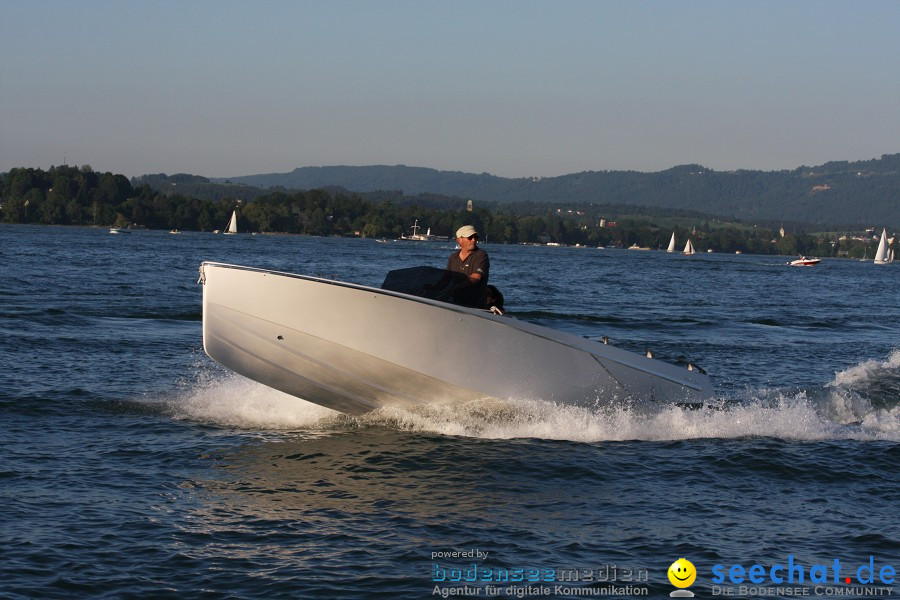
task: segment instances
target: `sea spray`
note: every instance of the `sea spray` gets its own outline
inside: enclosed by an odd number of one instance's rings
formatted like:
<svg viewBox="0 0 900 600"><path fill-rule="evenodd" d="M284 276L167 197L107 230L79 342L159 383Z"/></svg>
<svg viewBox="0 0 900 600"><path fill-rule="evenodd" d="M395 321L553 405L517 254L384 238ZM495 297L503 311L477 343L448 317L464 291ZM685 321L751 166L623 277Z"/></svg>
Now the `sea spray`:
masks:
<svg viewBox="0 0 900 600"><path fill-rule="evenodd" d="M884 360L871 359L835 373L835 377L825 388L825 395L820 403L821 411L834 421L847 424L858 424L865 430L884 433L892 440L900 433L900 364L900 349L896 349Z"/></svg>
<svg viewBox="0 0 900 600"><path fill-rule="evenodd" d="M208 381L169 400L168 405L176 417L230 427L253 429L292 429L315 428L335 420L340 414L334 411L267 387L235 374L230 374L214 381Z"/></svg>
<svg viewBox="0 0 900 600"><path fill-rule="evenodd" d="M382 427L395 430L490 439L528 438L589 443L634 440L660 441L717 438L769 437L788 440L809 441L850 439L867 440L900 440L900 409L897 405L876 409L865 399L853 396L851 387L830 385L813 391L767 389L742 391L737 398L722 399L698 408L650 403L598 404L591 408L561 404L534 398L502 400L489 398L454 404L433 404L408 407L384 407L362 416L350 417L277 391L234 374L215 379L203 377L202 382L168 401L174 416L234 428L285 430L305 429L328 430L349 430L361 427ZM856 386L861 379L853 378Z"/></svg>

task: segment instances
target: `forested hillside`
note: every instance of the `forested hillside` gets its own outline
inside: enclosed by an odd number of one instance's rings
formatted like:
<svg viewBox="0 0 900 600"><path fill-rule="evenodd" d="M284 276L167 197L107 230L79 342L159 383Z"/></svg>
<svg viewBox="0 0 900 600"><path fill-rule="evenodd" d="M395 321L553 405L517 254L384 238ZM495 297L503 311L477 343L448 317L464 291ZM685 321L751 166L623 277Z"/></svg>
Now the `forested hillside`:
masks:
<svg viewBox="0 0 900 600"><path fill-rule="evenodd" d="M491 175L441 171L426 168L402 166L326 167L303 167L288 173L245 176L213 181L267 188L304 189L338 186L354 191L400 190L408 196L426 192L500 203L514 202L619 204L697 210L705 213L749 220L794 221L837 226L900 226L900 153L872 160L852 162L830 162L820 166L770 172L743 170L721 173L698 165L685 165L654 173L630 171L593 171L546 178L504 178Z"/></svg>
<svg viewBox="0 0 900 600"><path fill-rule="evenodd" d="M462 224L474 224L485 241L500 243L554 243L570 245L665 248L673 231L679 241L690 237L699 251L732 252L738 251L762 254L814 254L820 256L863 256L874 243L873 234L812 233L801 223L785 223L784 236L776 222L742 222L679 209L588 203L558 204L523 201L506 203L476 202L471 211L465 199L431 194L407 196L396 191L355 193L340 189L320 189L300 191L263 191L245 186L212 184L200 176L151 176L154 183L131 181L119 174L94 172L90 167L59 166L49 169L17 168L0 176L0 220L7 223L107 226L192 231L223 229L233 210L237 211L240 232L301 234L325 236L400 237L416 222L436 235L449 236ZM180 193L189 190L220 193L221 189L250 194L246 197L198 198Z"/></svg>

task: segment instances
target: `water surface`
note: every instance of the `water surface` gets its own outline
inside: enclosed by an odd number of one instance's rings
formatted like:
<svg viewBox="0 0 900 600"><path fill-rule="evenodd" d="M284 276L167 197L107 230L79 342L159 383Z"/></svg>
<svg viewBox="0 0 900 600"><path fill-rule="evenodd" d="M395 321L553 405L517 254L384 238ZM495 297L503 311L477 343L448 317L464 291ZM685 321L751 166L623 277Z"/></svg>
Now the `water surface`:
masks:
<svg viewBox="0 0 900 600"><path fill-rule="evenodd" d="M669 406L600 406L594 410L556 405L537 398L402 411L388 408L356 419L314 406L229 373L202 354L199 262L212 259L379 286L387 270L420 264L444 265L451 245L363 240L139 231L116 236L91 228L0 226L0 501L0 597L9 598L422 598L433 596L435 567L513 569L517 567L644 570L649 577L635 585L650 597L669 597L666 568L682 555L696 564L696 595L712 595L714 565L797 563L857 565L873 560L900 568L897 466L900 455L900 311L896 303L900 269L846 260L825 260L815 268L789 268L780 257L717 254L686 257L658 252L488 245L492 275L514 316L589 337L609 336L619 346L671 360L692 360L710 372L718 397L703 411ZM472 549L488 558L431 558ZM604 591L622 580L578 584ZM528 597L572 597L553 591Z"/></svg>

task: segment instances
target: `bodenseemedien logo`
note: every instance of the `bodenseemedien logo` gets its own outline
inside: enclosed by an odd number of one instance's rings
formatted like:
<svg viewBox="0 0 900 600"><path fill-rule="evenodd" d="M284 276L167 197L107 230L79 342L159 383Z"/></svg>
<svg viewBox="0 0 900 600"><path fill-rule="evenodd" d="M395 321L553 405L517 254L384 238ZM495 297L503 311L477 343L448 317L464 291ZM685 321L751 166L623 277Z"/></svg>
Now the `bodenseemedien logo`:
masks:
<svg viewBox="0 0 900 600"><path fill-rule="evenodd" d="M685 558L680 558L671 564L667 572L670 583L678 589L670 593L670 597L693 597L694 593L687 589L694 583L697 573L693 564Z"/></svg>

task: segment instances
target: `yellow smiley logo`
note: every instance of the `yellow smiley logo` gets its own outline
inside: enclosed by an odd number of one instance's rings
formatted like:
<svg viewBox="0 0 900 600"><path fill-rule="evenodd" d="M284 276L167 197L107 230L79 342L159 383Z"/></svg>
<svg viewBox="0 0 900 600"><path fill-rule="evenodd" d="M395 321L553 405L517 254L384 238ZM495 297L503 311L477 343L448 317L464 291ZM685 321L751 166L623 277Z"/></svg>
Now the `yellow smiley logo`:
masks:
<svg viewBox="0 0 900 600"><path fill-rule="evenodd" d="M680 558L668 568L668 578L672 585L679 588L686 588L693 584L696 578L696 570L693 564L684 558Z"/></svg>

